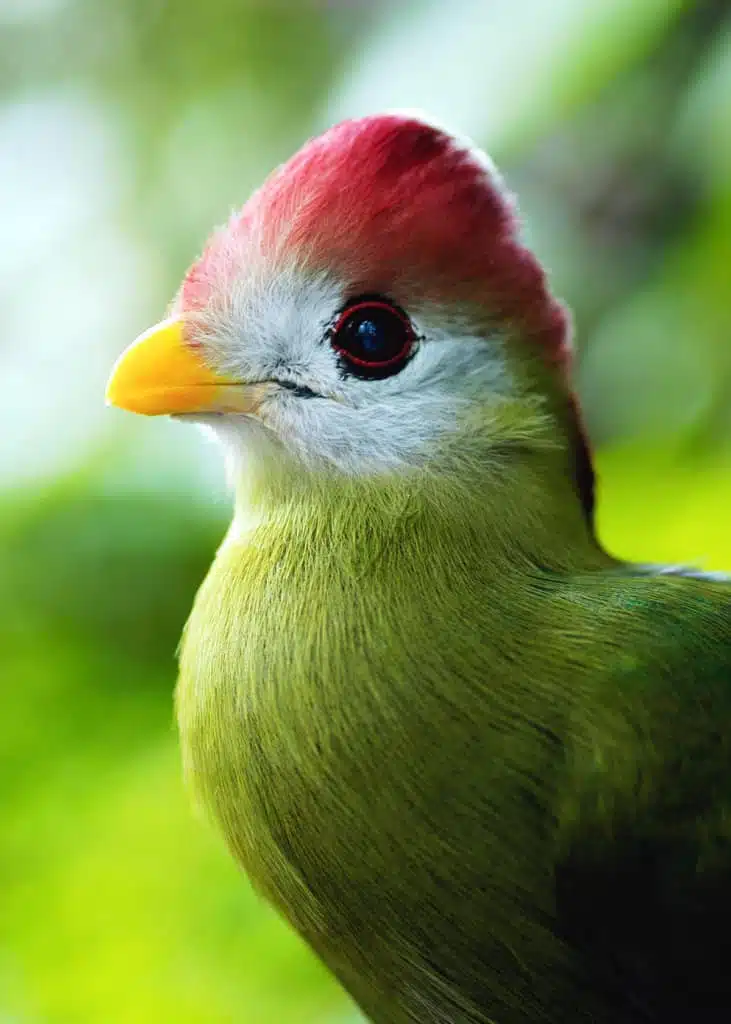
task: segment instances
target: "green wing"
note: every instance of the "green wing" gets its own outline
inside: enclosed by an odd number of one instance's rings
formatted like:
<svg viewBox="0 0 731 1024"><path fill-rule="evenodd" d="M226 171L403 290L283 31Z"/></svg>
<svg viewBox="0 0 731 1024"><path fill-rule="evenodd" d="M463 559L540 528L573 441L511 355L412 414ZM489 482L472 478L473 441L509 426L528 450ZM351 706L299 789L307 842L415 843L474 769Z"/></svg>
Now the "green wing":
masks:
<svg viewBox="0 0 731 1024"><path fill-rule="evenodd" d="M613 580L607 616L612 628L602 658L598 689L587 691L577 717L567 796L560 813L561 837L556 876L559 921L565 937L577 950L593 980L616 1009L618 1021L655 1021L665 1024L717 1024L731 1020L731 584L712 578L673 573L658 575L639 571Z"/></svg>

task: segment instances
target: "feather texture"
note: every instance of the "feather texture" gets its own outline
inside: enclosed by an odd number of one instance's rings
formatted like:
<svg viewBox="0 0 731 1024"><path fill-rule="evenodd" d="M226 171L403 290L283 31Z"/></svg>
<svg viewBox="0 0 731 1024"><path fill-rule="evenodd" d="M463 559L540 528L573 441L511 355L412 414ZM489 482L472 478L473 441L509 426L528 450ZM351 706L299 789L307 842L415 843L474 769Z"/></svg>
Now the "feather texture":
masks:
<svg viewBox="0 0 731 1024"><path fill-rule="evenodd" d="M417 473L370 482L298 475L292 466L270 475L246 495L259 520L247 536L237 532L224 544L196 603L183 644L178 712L188 776L255 884L307 939L375 1023L669 1021L670 995L685 984L673 965L687 936L663 958L651 944L635 949L629 916L614 933L604 900L608 891L627 915L653 912L654 894L627 888L614 864L629 830L667 845L668 862L715 823L721 807L714 801L707 817L696 792L672 797L685 757L713 756L715 789L727 776L726 736L730 736L731 592L723 584L618 568L596 547L576 500L566 501L560 454L473 463L472 472ZM690 899L695 881L686 865L675 903ZM716 976L731 1011L729 984ZM709 964L716 939L705 938Z"/></svg>

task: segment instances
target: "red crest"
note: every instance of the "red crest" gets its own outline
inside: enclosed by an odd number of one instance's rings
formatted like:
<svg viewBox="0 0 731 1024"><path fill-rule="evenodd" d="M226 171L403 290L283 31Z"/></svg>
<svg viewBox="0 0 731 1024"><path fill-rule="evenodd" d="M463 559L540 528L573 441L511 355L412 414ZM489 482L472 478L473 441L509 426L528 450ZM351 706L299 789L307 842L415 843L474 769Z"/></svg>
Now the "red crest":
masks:
<svg viewBox="0 0 731 1024"><path fill-rule="evenodd" d="M443 131L413 117L392 114L344 121L310 142L271 175L227 226L214 236L200 260L189 271L182 290L183 309L204 307L213 284L237 272L236 260L262 257L273 264L293 260L307 269L332 271L354 293L383 292L407 307L416 301L448 301L482 309L491 322L514 325L522 339L538 342L549 361L563 365L569 356L568 321L564 307L550 295L544 272L534 255L520 241L513 202L482 154Z"/></svg>

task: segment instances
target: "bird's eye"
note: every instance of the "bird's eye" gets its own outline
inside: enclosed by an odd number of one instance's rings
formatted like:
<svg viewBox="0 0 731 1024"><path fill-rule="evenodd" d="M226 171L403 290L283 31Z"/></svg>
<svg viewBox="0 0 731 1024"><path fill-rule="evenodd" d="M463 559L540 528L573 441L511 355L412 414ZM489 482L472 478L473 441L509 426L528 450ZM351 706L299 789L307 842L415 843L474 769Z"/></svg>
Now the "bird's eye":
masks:
<svg viewBox="0 0 731 1024"><path fill-rule="evenodd" d="M412 352L416 338L414 330L407 315L392 303L380 297L370 298L366 297L354 301L347 306L339 316L332 329L330 339L333 349L340 355L344 369L348 372L364 378L377 379L386 377L397 372L404 366Z"/></svg>

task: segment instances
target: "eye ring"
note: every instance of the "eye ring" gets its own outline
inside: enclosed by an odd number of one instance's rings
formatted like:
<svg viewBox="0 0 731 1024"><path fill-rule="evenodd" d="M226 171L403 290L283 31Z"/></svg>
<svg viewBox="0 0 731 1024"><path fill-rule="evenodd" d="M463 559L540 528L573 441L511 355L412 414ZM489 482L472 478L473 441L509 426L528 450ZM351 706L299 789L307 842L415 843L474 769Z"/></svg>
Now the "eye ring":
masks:
<svg viewBox="0 0 731 1024"><path fill-rule="evenodd" d="M364 378L379 379L395 373L405 365L413 351L417 337L408 315L396 304L381 296L362 296L351 301L339 314L329 333L330 343L334 351L339 355L345 371Z"/></svg>

